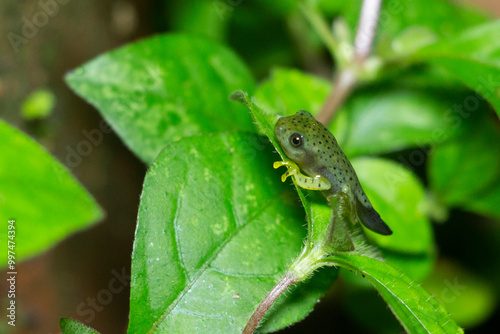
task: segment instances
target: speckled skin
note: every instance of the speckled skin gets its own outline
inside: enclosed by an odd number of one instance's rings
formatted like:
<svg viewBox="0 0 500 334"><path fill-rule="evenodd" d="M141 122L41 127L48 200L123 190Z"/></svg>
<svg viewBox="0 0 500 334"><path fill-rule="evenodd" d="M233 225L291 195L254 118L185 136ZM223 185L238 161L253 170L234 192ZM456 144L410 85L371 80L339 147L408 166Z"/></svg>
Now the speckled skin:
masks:
<svg viewBox="0 0 500 334"><path fill-rule="evenodd" d="M325 177L331 184L331 189L322 192L327 198L335 192L350 189L356 200L356 211L361 221L367 228L384 235L388 235L392 232L372 206L360 184L353 167L341 149L332 133L313 117L309 112L301 110L294 115L280 118L275 126L275 134L286 155L301 168L304 173L311 177L318 175ZM304 138L300 147L293 147L290 136L300 134Z"/></svg>

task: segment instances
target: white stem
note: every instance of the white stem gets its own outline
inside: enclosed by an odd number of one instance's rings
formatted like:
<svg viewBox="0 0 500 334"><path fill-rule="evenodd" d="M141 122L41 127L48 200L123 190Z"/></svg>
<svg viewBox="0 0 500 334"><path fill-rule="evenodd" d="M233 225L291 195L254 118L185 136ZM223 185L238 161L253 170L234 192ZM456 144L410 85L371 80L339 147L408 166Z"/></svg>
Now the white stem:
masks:
<svg viewBox="0 0 500 334"><path fill-rule="evenodd" d="M376 31L382 0L364 0L362 6L357 32L354 45L355 47L355 60L362 62L369 56Z"/></svg>

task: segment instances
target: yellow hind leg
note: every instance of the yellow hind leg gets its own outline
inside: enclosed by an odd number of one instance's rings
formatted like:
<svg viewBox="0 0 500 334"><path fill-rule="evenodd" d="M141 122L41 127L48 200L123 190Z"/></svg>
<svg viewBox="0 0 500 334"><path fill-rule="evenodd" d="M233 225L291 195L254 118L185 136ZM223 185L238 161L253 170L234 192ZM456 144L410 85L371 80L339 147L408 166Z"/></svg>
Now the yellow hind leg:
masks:
<svg viewBox="0 0 500 334"><path fill-rule="evenodd" d="M289 161L276 161L272 166L276 169L282 166L286 166L288 170L283 174L281 178L283 183L289 176L293 175L295 180L296 184L303 188L311 190L330 190L331 186L330 182L324 176L318 175L312 177L302 174L299 167L293 162Z"/></svg>

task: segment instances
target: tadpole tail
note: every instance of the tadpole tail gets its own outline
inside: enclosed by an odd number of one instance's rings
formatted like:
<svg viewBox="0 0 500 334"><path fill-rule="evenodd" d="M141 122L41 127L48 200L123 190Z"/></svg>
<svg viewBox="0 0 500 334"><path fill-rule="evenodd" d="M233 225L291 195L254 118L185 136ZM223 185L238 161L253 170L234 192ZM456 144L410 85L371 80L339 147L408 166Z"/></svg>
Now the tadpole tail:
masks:
<svg viewBox="0 0 500 334"><path fill-rule="evenodd" d="M385 222L381 219L380 215L376 212L374 208L368 208L363 205L359 200L356 200L357 204L357 213L360 220L364 226L373 231L382 235L391 235L393 232Z"/></svg>

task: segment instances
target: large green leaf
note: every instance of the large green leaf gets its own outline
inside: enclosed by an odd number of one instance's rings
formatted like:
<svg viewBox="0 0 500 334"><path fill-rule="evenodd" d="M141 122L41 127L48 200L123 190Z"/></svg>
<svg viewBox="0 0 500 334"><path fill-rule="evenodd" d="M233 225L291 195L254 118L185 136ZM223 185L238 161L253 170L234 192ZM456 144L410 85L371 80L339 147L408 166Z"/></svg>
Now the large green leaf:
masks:
<svg viewBox="0 0 500 334"><path fill-rule="evenodd" d="M98 109L130 149L145 162L150 163L164 146L183 137L203 133L233 130L252 130L251 116L244 107L228 100L228 96L237 89L253 90L253 79L245 66L235 54L220 45L198 38L181 35L162 35L126 46L100 56L68 74L66 78L69 85L80 95Z"/></svg>
<svg viewBox="0 0 500 334"><path fill-rule="evenodd" d="M396 269L385 263L372 258L343 253L324 260L332 264L360 272L364 276L373 284L408 333L427 333L431 334L464 333L452 319L441 304L415 281Z"/></svg>
<svg viewBox="0 0 500 334"><path fill-rule="evenodd" d="M436 65L445 69L461 80L464 84L480 93L485 98L493 105L500 116L500 41L498 38L498 32L500 29L500 20L470 28L451 38L443 40L418 52L415 56L417 60L423 60ZM473 109L477 108L477 101L482 97L470 94L468 105L464 106L468 109Z"/></svg>
<svg viewBox="0 0 500 334"><path fill-rule="evenodd" d="M8 241L14 241L16 262L20 261L45 250L72 233L94 224L103 217L103 212L94 200L67 170L38 144L27 136L0 120L0 225L3 231L0 235L0 247L5 250L0 258L0 266L4 266L7 262L7 249ZM9 220L15 220L15 239L8 239L7 235Z"/></svg>
<svg viewBox="0 0 500 334"><path fill-rule="evenodd" d="M380 246L388 263L398 268L414 279L421 281L431 272L435 260L434 251L434 240L432 226L424 211L425 190L423 186L415 175L400 165L388 160L377 158L355 158L352 162L364 190L377 211L392 230L393 234L389 237L380 235L369 230L364 229L368 236Z"/></svg>
<svg viewBox="0 0 500 334"><path fill-rule="evenodd" d="M100 333L91 328L86 326L83 324L79 322L72 319L66 318L61 318L60 322L60 326L63 334L98 334Z"/></svg>
<svg viewBox="0 0 500 334"><path fill-rule="evenodd" d="M273 171L271 149L266 138L253 135L209 135L202 137L186 138L165 148L147 173L140 205L132 265L130 333L233 333L240 332L253 311L273 285L280 279L290 262L299 252L305 235L303 210L297 205L291 189L279 181L279 172ZM326 271L322 275L316 276L287 296L283 303L274 310L264 324L264 330L276 330L304 317L331 283L336 272Z"/></svg>
<svg viewBox="0 0 500 334"><path fill-rule="evenodd" d="M443 111L449 109L450 101L417 91L402 89L389 88L384 91L375 91L367 90L354 94L347 103L339 112L330 129L336 137L345 153L350 157L357 155L388 152L410 147L432 144L452 135L452 125L448 119L443 116ZM307 110L314 114L318 113L330 89L330 84L325 80L295 70L275 69L268 80L263 82L256 90L255 97L260 105L270 113L294 114L297 110Z"/></svg>
<svg viewBox="0 0 500 334"><path fill-rule="evenodd" d="M358 158L352 160L353 166L368 197L385 222L391 227L393 234L389 237L380 235L368 230L366 231L372 238L376 239L379 245L390 250L413 254L425 254L431 251L433 247L433 236L431 226L423 211L423 205L425 197L424 188L415 175L400 165L388 160L377 158Z"/></svg>
<svg viewBox="0 0 500 334"><path fill-rule="evenodd" d="M433 144L440 141L444 138L450 137L453 133L452 125L447 118L443 116L443 111L449 109L449 100L440 98L418 91L392 88L385 91L368 91L357 94L346 104L345 109L346 127L343 131L339 122L333 130L345 134L342 138L342 148L350 156L389 152L411 147L415 147ZM344 116L339 113L339 118Z"/></svg>

